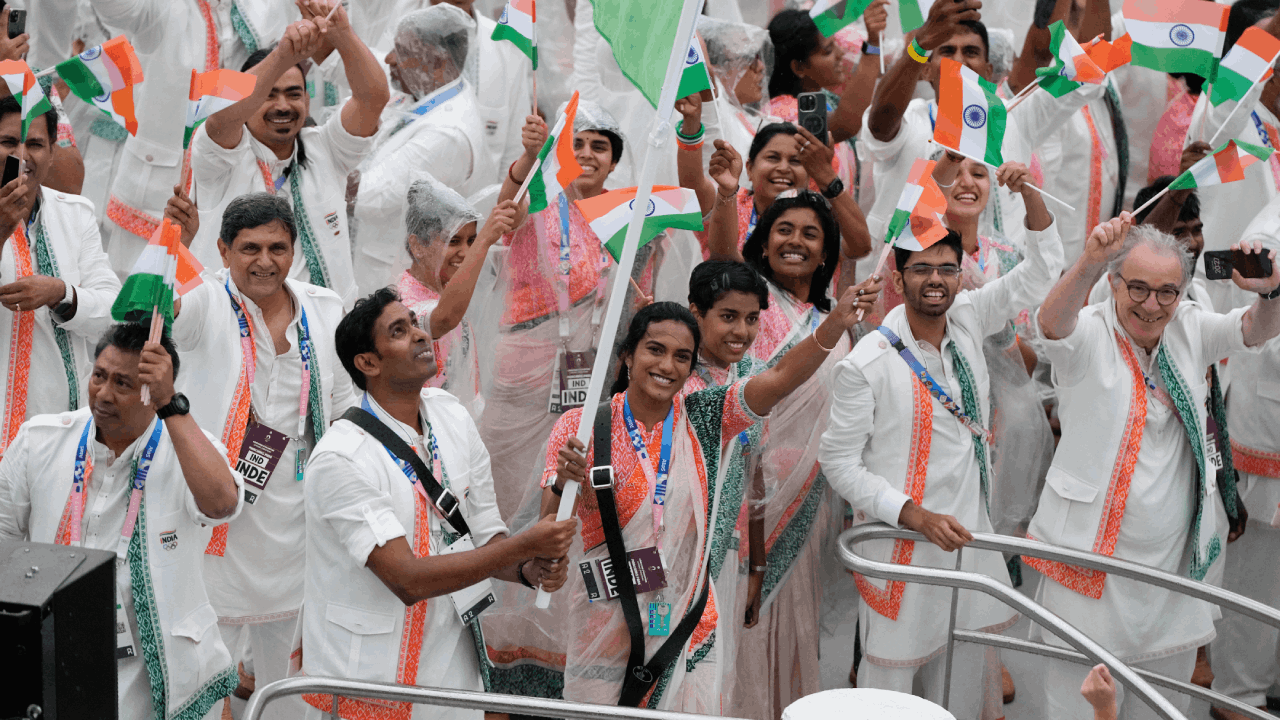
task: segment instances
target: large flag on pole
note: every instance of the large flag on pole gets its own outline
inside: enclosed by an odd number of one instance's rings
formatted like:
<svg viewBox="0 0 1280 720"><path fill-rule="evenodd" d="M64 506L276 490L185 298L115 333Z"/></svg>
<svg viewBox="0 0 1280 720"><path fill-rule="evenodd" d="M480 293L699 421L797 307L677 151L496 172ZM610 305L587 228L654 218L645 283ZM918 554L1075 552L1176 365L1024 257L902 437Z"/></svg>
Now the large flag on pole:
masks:
<svg viewBox="0 0 1280 720"><path fill-rule="evenodd" d="M889 225L885 242L911 251L923 251L946 236L948 230L942 222L947 206L946 198L932 176L936 162L920 158L915 160Z"/></svg>
<svg viewBox="0 0 1280 720"><path fill-rule="evenodd" d="M1234 140L1231 140L1212 154L1201 159L1172 181L1168 187L1170 191L1203 187L1244 180L1244 169L1258 162L1268 160L1274 151L1272 149Z"/></svg>
<svg viewBox="0 0 1280 720"><path fill-rule="evenodd" d="M52 110L52 106L26 62L19 60L0 61L0 73L11 94L21 108L21 141L25 142L29 128L33 118Z"/></svg>
<svg viewBox="0 0 1280 720"><path fill-rule="evenodd" d="M1241 101L1254 84L1265 81L1271 76L1276 59L1280 54L1280 40L1259 27L1248 27L1220 63L1212 87L1210 100L1215 106L1227 101Z"/></svg>
<svg viewBox="0 0 1280 720"><path fill-rule="evenodd" d="M528 181L529 205L529 215L543 210L575 179L583 172L575 157L573 149L574 123L580 95L576 90L552 129L538 157L538 163Z"/></svg>
<svg viewBox="0 0 1280 720"><path fill-rule="evenodd" d="M536 27L536 13L535 0L508 0L492 34L491 40L506 40L512 43L531 60L534 71L538 66Z"/></svg>
<svg viewBox="0 0 1280 720"><path fill-rule="evenodd" d="M252 94L256 84L257 76L225 69L199 73L193 70L189 94L189 101L183 145L184 149L189 147L191 139L199 125L211 115Z"/></svg>
<svg viewBox="0 0 1280 720"><path fill-rule="evenodd" d="M1189 72L1212 81L1224 45L1229 6L1203 0L1125 0L1122 10L1126 30L1132 41L1132 64L1168 73Z"/></svg>
<svg viewBox="0 0 1280 720"><path fill-rule="evenodd" d="M824 37L830 37L840 30L856 21L866 9L872 0L817 0L808 13Z"/></svg>
<svg viewBox="0 0 1280 720"><path fill-rule="evenodd" d="M1100 67L1094 61L1066 29L1064 21L1060 20L1051 25L1050 51L1053 56L1053 61L1049 66L1037 69L1036 74L1042 77L1039 86L1055 97L1061 97L1087 83L1101 84L1105 78L1106 72Z"/></svg>
<svg viewBox="0 0 1280 720"><path fill-rule="evenodd" d="M115 321L142 323L150 320L153 310L163 318L166 330L171 327L174 316L174 293L183 294L200 284L200 265L181 243L181 227L166 217L143 250L110 309Z"/></svg>
<svg viewBox="0 0 1280 720"><path fill-rule="evenodd" d="M683 4L682 0L592 0L595 27L610 45L614 57L623 73L656 109L665 77L668 59L674 52L680 54L688 51L675 48L687 48L688 37L676 38Z"/></svg>
<svg viewBox="0 0 1280 720"><path fill-rule="evenodd" d="M702 215L695 190L672 186L653 186L638 246L642 247L666 229L675 228L697 231L703 229ZM633 187L604 193L595 197L577 201L577 205L604 246L615 261L619 261L626 232L634 214L635 201L638 188Z"/></svg>
<svg viewBox="0 0 1280 720"><path fill-rule="evenodd" d="M1006 107L997 94L995 85L961 63L943 57L941 61L939 88L938 113L933 140L968 157L997 167L1003 163L1002 146L1006 122Z"/></svg>
<svg viewBox="0 0 1280 720"><path fill-rule="evenodd" d="M144 80L143 69L134 49L122 34L56 65L58 75L78 97L101 110L131 134L136 136L138 125L134 104L133 87Z"/></svg>

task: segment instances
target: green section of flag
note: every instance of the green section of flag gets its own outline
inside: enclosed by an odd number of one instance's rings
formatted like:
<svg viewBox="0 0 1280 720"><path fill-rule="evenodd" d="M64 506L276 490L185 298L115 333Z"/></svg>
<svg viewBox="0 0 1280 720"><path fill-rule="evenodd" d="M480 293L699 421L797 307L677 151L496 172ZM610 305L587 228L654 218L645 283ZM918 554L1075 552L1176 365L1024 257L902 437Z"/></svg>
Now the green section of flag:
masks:
<svg viewBox="0 0 1280 720"><path fill-rule="evenodd" d="M537 168L528 188L529 202L528 214L531 215L547 208L551 199L548 195L548 188L544 178L547 173L554 173L558 168L558 164L553 163L554 167L550 167L546 160L554 151L555 145L560 135L553 135L548 138L538 156ZM572 128L566 126L561 132L572 132Z"/></svg>
<svg viewBox="0 0 1280 720"><path fill-rule="evenodd" d="M69 89L79 97L87 102L91 102L107 93L109 89L103 88L97 77L78 55L57 64L56 68L58 76L68 85Z"/></svg>
<svg viewBox="0 0 1280 720"><path fill-rule="evenodd" d="M909 227L911 214L910 210L895 209L894 213L888 226L885 242L891 244L901 235L903 231Z"/></svg>
<svg viewBox="0 0 1280 720"><path fill-rule="evenodd" d="M610 45L615 59L623 73L656 109L659 100L669 58L674 46L686 42L676 37L683 6L682 0L592 0L595 27Z"/></svg>
<svg viewBox="0 0 1280 720"><path fill-rule="evenodd" d="M865 11L871 0L840 0L837 2L831 3L820 12L815 14L811 10L811 16L815 24L824 37L830 37L840 30L856 21ZM827 3L820 0L815 9Z"/></svg>
<svg viewBox="0 0 1280 720"><path fill-rule="evenodd" d="M685 59L685 63L676 95L677 99L712 89L709 73L701 52L697 37L692 42Z"/></svg>
<svg viewBox="0 0 1280 720"><path fill-rule="evenodd" d="M918 0L899 0L898 4L900 23L904 34L910 33L923 26L924 22L924 17L921 11Z"/></svg>
<svg viewBox="0 0 1280 720"><path fill-rule="evenodd" d="M1042 76L1039 82L1040 87L1051 95L1056 98L1060 98L1080 88L1084 83L1070 80L1063 76L1059 75L1054 75L1050 76Z"/></svg>
<svg viewBox="0 0 1280 720"><path fill-rule="evenodd" d="M530 39L509 25L505 24L498 24L490 38L494 40L506 40L513 44L530 59L534 70L538 69L538 55L537 48Z"/></svg>
<svg viewBox="0 0 1280 720"><path fill-rule="evenodd" d="M1196 49L1176 49L1154 48L1134 41L1131 48L1131 64L1167 73L1193 73L1209 81L1214 81L1219 60L1207 51Z"/></svg>
<svg viewBox="0 0 1280 720"><path fill-rule="evenodd" d="M118 322L149 323L152 316L153 309L157 307L164 320L166 331L170 330L174 319L173 290L166 283L162 276L150 273L135 273L128 276L111 308L112 318Z"/></svg>
<svg viewBox="0 0 1280 720"><path fill-rule="evenodd" d="M1219 66L1216 76L1212 85L1211 98L1211 103L1216 106L1228 101L1241 101L1253 85L1253 81L1241 75L1228 67Z"/></svg>
<svg viewBox="0 0 1280 720"><path fill-rule="evenodd" d="M682 229L692 231L700 231L704 229L701 216L697 213L677 214L655 216L646 218L640 234L637 250L643 247L665 230L670 229ZM604 247L615 262L619 262L629 222L620 228L615 234L604 242Z"/></svg>

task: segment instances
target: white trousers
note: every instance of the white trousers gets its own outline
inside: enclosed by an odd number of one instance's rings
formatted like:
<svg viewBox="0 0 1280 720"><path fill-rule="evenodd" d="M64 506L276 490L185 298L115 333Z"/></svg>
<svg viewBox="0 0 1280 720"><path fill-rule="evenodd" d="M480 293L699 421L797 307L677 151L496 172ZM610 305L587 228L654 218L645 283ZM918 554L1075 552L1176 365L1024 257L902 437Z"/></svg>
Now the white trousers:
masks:
<svg viewBox="0 0 1280 720"><path fill-rule="evenodd" d="M289 658L297 617L284 620L250 625L228 624L219 623L218 628L233 658L234 665L244 662L246 671L255 676L255 688L259 689L270 683L288 677ZM306 707L300 696L295 695L275 700L265 707L263 718L267 720L301 720ZM242 631L247 637L248 643L241 642ZM233 710L241 703L232 703Z"/></svg>
<svg viewBox="0 0 1280 720"><path fill-rule="evenodd" d="M956 642L954 649L949 702L947 708L957 720L978 720L981 714L985 692L983 678L987 648L977 644ZM914 678L919 673L925 699L942 706L946 658L944 654L919 667L892 667L875 665L864 657L858 672L858 687L888 690L912 695Z"/></svg>
<svg viewBox="0 0 1280 720"><path fill-rule="evenodd" d="M1225 609L1218 625L1218 634L1211 647L1214 675L1213 690L1249 705L1259 707L1265 705L1267 689L1280 677L1280 630ZM1280 601L1280 530L1271 527L1265 519L1249 520L1246 531L1237 541L1228 545L1226 549L1224 588L1267 605L1276 606Z"/></svg>
<svg viewBox="0 0 1280 720"><path fill-rule="evenodd" d="M1080 719L1093 717L1093 710L1081 694L1080 689L1091 667L1059 660L1046 660L1043 680L1047 707L1039 717L1056 720ZM1193 648L1179 653L1143 663L1133 663L1130 667L1139 668L1188 683L1194 670L1197 649ZM1155 720L1159 717L1141 698L1130 692L1117 680L1116 685L1117 720ZM1156 687L1157 691L1164 696L1185 716L1190 706L1190 697L1174 691Z"/></svg>

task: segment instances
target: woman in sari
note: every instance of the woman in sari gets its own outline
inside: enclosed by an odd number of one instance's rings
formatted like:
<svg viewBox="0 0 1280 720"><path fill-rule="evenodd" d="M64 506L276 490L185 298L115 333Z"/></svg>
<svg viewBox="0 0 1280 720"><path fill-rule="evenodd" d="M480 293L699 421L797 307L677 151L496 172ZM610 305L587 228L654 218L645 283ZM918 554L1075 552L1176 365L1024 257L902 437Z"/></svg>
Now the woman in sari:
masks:
<svg viewBox="0 0 1280 720"><path fill-rule="evenodd" d="M653 682L640 687L639 705L650 708L717 715L721 709L722 674L733 665L720 657L715 646L724 623L738 620L720 614L715 585L707 582L706 572L714 538L720 536L718 504L725 502L723 450L820 368L854 323L857 309L868 307L879 285L869 283L847 291L830 317L788 355L757 376L687 394L680 394L699 358L701 331L692 313L675 303L659 302L639 310L618 350L621 365L605 412L609 413L612 490L622 540L629 551L657 548L665 566L665 587L636 594L641 607L664 618L673 633L692 609L696 622L673 662L658 670ZM570 621L564 692L566 700L618 704L624 686L631 643L622 600L590 602L586 582L574 572L568 593ZM544 514L556 512L565 480L583 483L579 512L585 561L609 558L599 496L585 480L595 454L574 437L582 414L577 408L566 413L552 431L544 479ZM642 638L644 658L650 660L667 639L659 629ZM696 613L705 587L705 605Z"/></svg>

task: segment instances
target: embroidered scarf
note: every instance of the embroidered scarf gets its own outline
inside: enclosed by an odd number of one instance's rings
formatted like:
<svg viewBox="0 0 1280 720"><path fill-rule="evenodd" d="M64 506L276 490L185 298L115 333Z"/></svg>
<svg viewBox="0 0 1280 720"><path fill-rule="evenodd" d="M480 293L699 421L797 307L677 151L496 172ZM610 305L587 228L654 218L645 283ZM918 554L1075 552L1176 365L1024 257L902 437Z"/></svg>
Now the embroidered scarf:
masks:
<svg viewBox="0 0 1280 720"><path fill-rule="evenodd" d="M299 246L308 269L310 283L319 287L332 288L329 273L322 253L315 238L301 190L301 168L295 159L285 170L290 189L291 205L294 211ZM274 195L279 190L267 163L259 159L257 162L263 178L265 191ZM301 142L300 138L294 142Z"/></svg>

